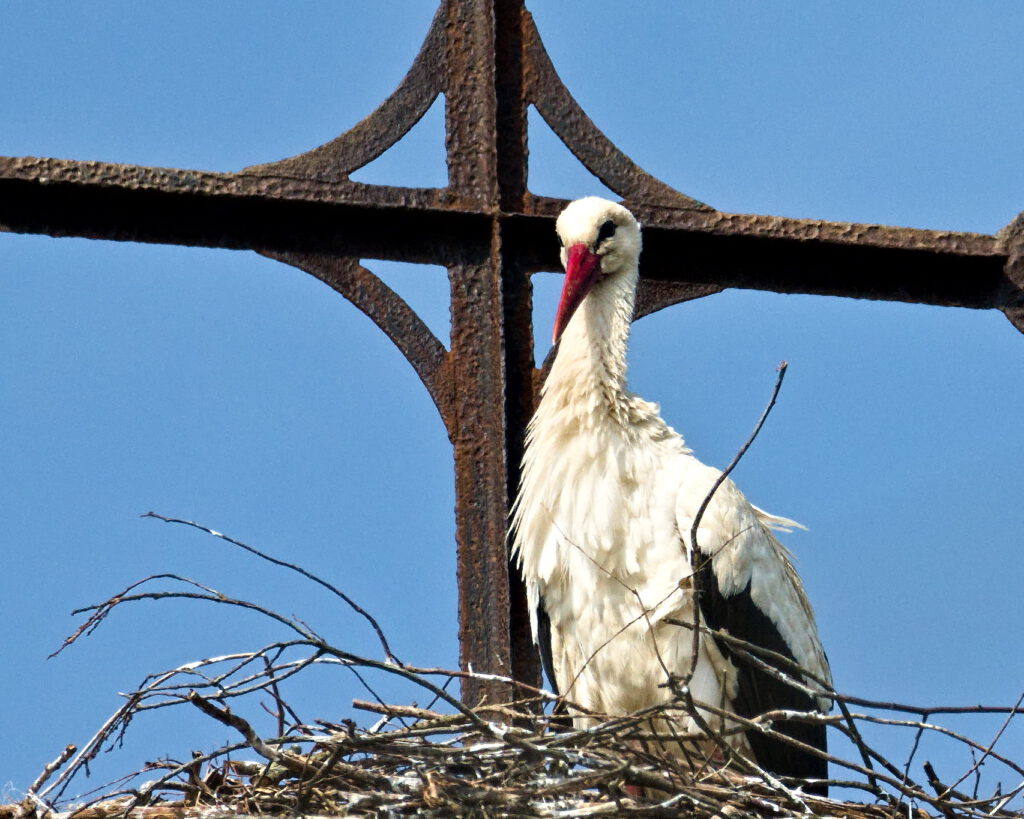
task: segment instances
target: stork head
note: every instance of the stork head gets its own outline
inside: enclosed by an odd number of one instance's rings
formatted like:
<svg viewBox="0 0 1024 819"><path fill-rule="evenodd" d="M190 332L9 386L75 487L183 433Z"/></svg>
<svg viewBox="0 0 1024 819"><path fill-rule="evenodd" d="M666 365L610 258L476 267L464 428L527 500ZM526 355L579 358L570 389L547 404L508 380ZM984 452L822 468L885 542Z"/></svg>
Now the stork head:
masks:
<svg viewBox="0 0 1024 819"><path fill-rule="evenodd" d="M640 225L627 209L616 203L597 197L587 197L571 202L557 218L556 230L561 243L561 260L566 272L564 285L554 327L553 341L557 342L572 316L588 294L598 282L615 276L636 272L641 248Z"/></svg>

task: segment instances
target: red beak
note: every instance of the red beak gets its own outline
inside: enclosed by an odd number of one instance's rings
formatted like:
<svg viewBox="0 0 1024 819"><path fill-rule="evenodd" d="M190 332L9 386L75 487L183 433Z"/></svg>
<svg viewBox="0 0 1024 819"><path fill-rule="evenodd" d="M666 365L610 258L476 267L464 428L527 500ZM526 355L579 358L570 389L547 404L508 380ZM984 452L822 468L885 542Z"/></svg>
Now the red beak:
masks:
<svg viewBox="0 0 1024 819"><path fill-rule="evenodd" d="M555 321L553 336L553 343L557 343L572 316L589 292L596 281L600 272L600 257L594 253L583 242L570 247L567 253L565 279L560 302Z"/></svg>

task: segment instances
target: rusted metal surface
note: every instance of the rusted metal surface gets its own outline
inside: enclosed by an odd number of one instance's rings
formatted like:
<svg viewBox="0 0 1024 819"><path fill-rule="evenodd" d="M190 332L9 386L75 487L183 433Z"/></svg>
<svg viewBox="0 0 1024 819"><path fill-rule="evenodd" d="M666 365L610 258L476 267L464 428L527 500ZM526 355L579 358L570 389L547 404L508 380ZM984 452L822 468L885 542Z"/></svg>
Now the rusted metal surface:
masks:
<svg viewBox="0 0 1024 819"><path fill-rule="evenodd" d="M458 198L444 190L371 185L258 175L253 171L231 174L48 159L0 157L0 228L17 232L277 251L304 250L329 251L364 257L446 265L461 242L492 230L495 218L501 223L506 247L531 272L559 267L552 222L565 201L527 195L523 213L493 210L477 189L465 188ZM998 237L980 234L658 207L627 200L646 226L642 276L653 280L736 287L799 293L848 296L984 308L1003 308L1007 293L1003 271L1008 257Z"/></svg>
<svg viewBox="0 0 1024 819"><path fill-rule="evenodd" d="M491 673L512 672L510 568L504 541L510 498L508 491L508 421L504 406L507 386L503 325L502 249L493 216L499 205L494 4L464 0L447 0L447 81L446 142L450 192L456 200L491 212L487 231L464 243L465 257L448 268L452 303L451 345L456 414L451 424L456 476L456 515L460 625L460 660L464 666ZM502 685L472 681L463 685L463 695L469 702L506 700L511 692Z"/></svg>
<svg viewBox="0 0 1024 819"><path fill-rule="evenodd" d="M500 0L494 5L495 25L495 80L497 179L497 196L492 233L492 248L502 284L502 338L506 387L504 401L506 464L506 496L510 504L518 491L520 465L525 445L525 431L534 409L534 366L531 283L519 249L506 228L508 214L523 211L528 193L528 149L527 88L524 39L533 23L520 0ZM539 654L533 641L527 609L526 591L517 567L509 565L509 597L511 608L509 627L511 670L515 678L533 685L541 685Z"/></svg>
<svg viewBox="0 0 1024 819"><path fill-rule="evenodd" d="M543 373L533 368L530 273L559 268L553 221L566 202L532 194L527 187L527 113L531 104L586 168L621 196L646 226L637 317L730 287L1000 309L1024 333L1024 222L1020 217L997 236L721 212L670 187L629 160L587 117L559 77L521 0L443 0L409 73L376 111L340 137L300 155L228 173L144 167L63 159L0 157L0 230L54 235L251 249L311 273L353 302L386 333L410 361L436 404L454 447L462 664L476 669L539 682L539 664L530 638L521 584L509 561L505 536L507 513L516 489L525 429ZM415 125L441 93L445 96L448 186L442 190L354 183L348 176L387 150ZM436 264L447 267L451 288L452 344L447 351L407 304L359 262L362 257ZM507 685L468 681L462 691L467 701L508 696Z"/></svg>

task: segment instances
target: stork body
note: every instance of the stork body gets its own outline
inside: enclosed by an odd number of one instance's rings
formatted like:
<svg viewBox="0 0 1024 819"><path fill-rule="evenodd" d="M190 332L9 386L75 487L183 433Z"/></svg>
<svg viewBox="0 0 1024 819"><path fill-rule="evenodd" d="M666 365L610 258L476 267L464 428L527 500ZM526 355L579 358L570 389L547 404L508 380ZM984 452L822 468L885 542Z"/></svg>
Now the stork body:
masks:
<svg viewBox="0 0 1024 819"><path fill-rule="evenodd" d="M735 658L727 643L702 636L694 669L692 634L666 619L694 622L690 533L696 513L721 473L695 459L680 435L660 418L659 407L629 392L626 381L626 350L632 318L641 241L639 226L627 209L593 196L570 204L556 223L567 273L555 329L559 348L529 430L521 486L514 513L514 548L527 587L534 628L549 677L567 700L601 716L627 714L671 701L666 675L692 676L689 687L695 701L749 717L777 708L829 710L828 698L812 697ZM752 506L729 479L717 489L697 529L701 623L787 656L819 678L828 680L829 672L809 603L789 557L770 529L792 523ZM819 758L755 733L732 732L729 742L768 770L783 776L825 778L826 766ZM825 748L824 728L790 721L780 729L813 747ZM681 734L700 733L692 717L680 712L671 729ZM700 714L714 730L735 727L707 708Z"/></svg>

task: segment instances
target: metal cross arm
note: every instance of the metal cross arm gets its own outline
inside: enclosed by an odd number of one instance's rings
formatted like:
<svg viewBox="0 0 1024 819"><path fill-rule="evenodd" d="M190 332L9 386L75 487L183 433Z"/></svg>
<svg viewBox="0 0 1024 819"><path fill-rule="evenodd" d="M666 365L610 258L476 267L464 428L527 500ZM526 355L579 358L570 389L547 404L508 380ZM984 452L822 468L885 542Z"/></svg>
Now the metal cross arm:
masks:
<svg viewBox="0 0 1024 819"><path fill-rule="evenodd" d="M14 232L257 250L273 254L301 250L421 263L448 264L456 247L460 254L487 233L493 221L502 225L506 252L521 260L527 271L558 269L557 251L552 238L552 220L565 202L528 194L520 210L492 212L481 203L450 203L442 189L404 188L305 178L283 178L266 165L234 174L28 157L0 157L0 228ZM647 204L645 200L625 197L646 226L642 274L648 281L700 284L784 292L871 298L1013 311L1024 299L1009 263L1008 230L999 236L720 212L703 208L680 209Z"/></svg>
<svg viewBox="0 0 1024 819"><path fill-rule="evenodd" d="M614 146L586 116L559 78L522 0L444 0L417 56L398 88L367 118L331 142L301 155L229 173L144 167L63 159L0 157L0 229L15 232L254 250L313 274L356 304L396 343L424 381L441 415L454 448L462 665L480 671L540 682L518 575L510 569L505 535L508 511L516 490L524 431L535 402L530 273L559 268L553 222L564 201L533 195L527 185L527 114L531 105L590 172L622 197L646 227L638 316L730 287L1000 309L1024 332L1024 244L1020 219L998 236L722 213L654 179ZM400 140L442 94L445 100L448 185L442 189L373 185L353 182L349 176ZM358 260L369 258L444 265L451 285L451 346L448 350L405 303ZM506 698L509 688L494 681L468 680L462 690L467 700Z"/></svg>

